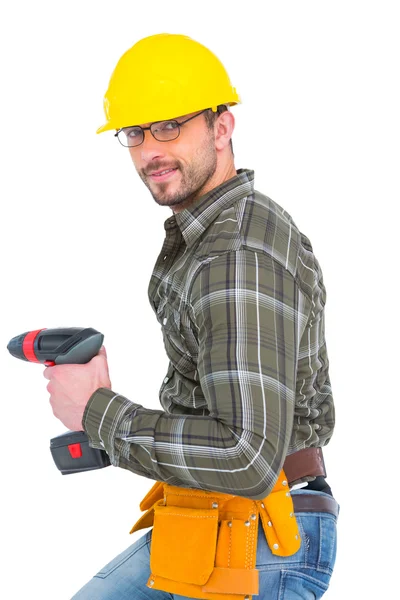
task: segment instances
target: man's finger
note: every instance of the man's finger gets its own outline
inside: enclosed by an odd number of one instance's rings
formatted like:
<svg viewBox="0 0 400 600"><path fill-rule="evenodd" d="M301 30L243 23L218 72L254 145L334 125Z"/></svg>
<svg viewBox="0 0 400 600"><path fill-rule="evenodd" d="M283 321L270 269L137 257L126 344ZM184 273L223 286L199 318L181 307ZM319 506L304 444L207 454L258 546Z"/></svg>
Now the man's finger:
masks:
<svg viewBox="0 0 400 600"><path fill-rule="evenodd" d="M50 379L50 367L46 367L43 372L43 376L47 379Z"/></svg>

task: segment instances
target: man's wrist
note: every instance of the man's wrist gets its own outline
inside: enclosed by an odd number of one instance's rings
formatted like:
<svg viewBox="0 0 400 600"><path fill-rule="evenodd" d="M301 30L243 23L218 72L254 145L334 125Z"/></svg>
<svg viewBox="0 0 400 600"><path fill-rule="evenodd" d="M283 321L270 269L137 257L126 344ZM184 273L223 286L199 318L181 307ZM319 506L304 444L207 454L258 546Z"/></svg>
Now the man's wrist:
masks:
<svg viewBox="0 0 400 600"><path fill-rule="evenodd" d="M101 387L96 390L90 397L85 408L82 419L82 426L84 430L88 435L91 441L97 445L101 442L103 442L104 431L102 435L100 431L103 427L106 415L109 410L113 400L117 398L118 394L109 388ZM104 447L102 443L100 444Z"/></svg>
<svg viewBox="0 0 400 600"><path fill-rule="evenodd" d="M132 411L132 407L137 407L142 406L133 403L123 396L108 388L102 387L96 390L91 396L88 401L83 414L82 423L82 427L87 434L93 447L104 448L108 451L113 449L114 444L114 438L121 422L127 412Z"/></svg>

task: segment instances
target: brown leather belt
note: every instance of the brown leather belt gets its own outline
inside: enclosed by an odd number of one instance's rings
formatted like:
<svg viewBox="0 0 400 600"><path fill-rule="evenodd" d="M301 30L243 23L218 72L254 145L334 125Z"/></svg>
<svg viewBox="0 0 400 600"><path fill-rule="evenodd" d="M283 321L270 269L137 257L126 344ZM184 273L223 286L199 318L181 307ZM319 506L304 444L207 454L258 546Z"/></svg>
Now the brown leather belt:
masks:
<svg viewBox="0 0 400 600"><path fill-rule="evenodd" d="M311 447L311 448L302 449L286 457L283 467L290 486L291 485L305 477L310 476L316 477L321 476L326 477L326 473L322 450L320 447L316 448Z"/></svg>
<svg viewBox="0 0 400 600"><path fill-rule="evenodd" d="M305 494L297 493L292 495L292 497L295 513L304 512L327 512L337 517L339 513L339 505L335 499L327 494L323 496L314 494Z"/></svg>
<svg viewBox="0 0 400 600"><path fill-rule="evenodd" d="M310 476L314 477L321 476L326 477L326 471L322 452L322 448L306 448L287 456L283 466L289 485L291 485L305 477ZM327 494L323 495L297 493L292 495L295 512L327 512L337 517L339 512L339 506L335 499Z"/></svg>

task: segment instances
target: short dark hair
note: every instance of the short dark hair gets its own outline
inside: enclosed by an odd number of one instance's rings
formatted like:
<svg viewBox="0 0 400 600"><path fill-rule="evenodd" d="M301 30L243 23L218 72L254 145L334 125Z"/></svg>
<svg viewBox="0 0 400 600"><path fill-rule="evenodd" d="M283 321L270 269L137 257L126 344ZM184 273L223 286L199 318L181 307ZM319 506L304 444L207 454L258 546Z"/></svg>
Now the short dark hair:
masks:
<svg viewBox="0 0 400 600"><path fill-rule="evenodd" d="M215 112L211 110L211 109L204 113L207 126L210 130L213 128L215 121L220 114L228 110L227 106L223 104L217 106L217 111ZM233 156L234 154L233 149L232 138L230 141L230 145Z"/></svg>

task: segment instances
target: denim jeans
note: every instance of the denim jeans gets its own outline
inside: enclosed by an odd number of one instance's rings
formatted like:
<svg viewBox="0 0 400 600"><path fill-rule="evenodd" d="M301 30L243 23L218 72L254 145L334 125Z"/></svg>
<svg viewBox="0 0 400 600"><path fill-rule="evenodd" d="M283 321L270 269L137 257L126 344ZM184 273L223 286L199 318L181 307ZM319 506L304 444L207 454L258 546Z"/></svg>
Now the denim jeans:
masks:
<svg viewBox="0 0 400 600"><path fill-rule="evenodd" d="M280 557L272 554L267 544L261 523L259 522L256 567L259 571L259 595L253 595L253 600L316 600L322 597L328 587L335 561L337 537L335 516L324 512L297 512L296 516L302 540L301 548L295 555L288 557ZM145 534L98 572L71 600L187 600L189 597L149 588L145 585L150 575L149 560L152 529L149 529ZM324 495L323 492L303 490L293 490L291 495L300 494Z"/></svg>

